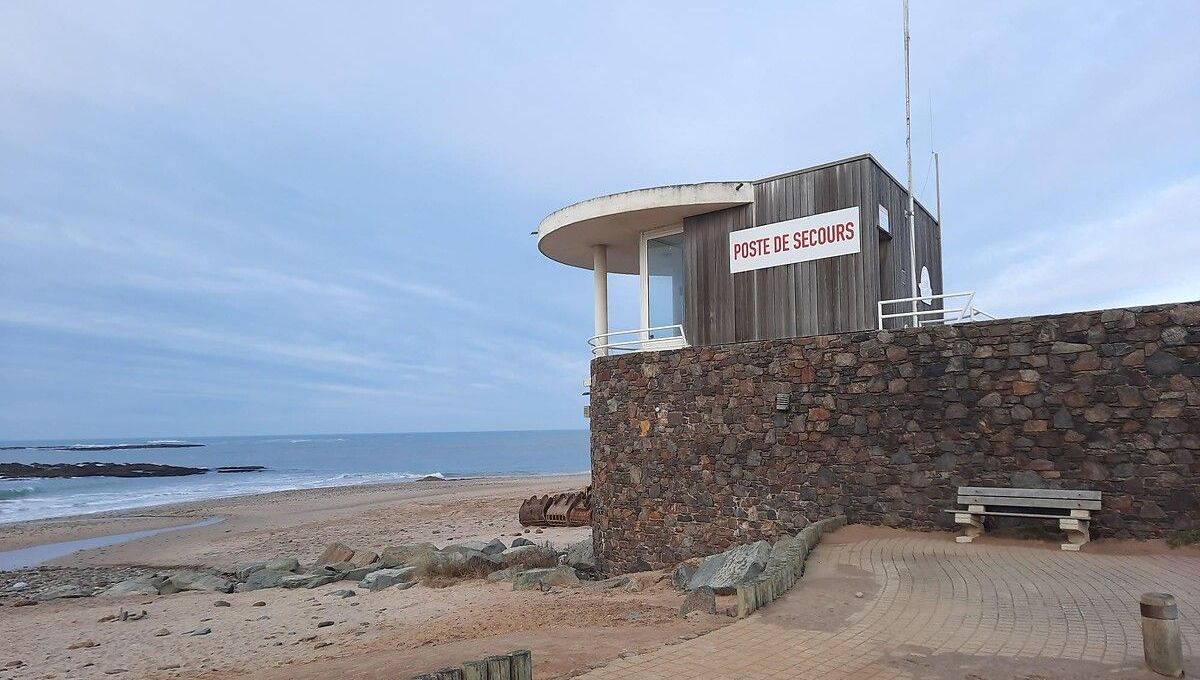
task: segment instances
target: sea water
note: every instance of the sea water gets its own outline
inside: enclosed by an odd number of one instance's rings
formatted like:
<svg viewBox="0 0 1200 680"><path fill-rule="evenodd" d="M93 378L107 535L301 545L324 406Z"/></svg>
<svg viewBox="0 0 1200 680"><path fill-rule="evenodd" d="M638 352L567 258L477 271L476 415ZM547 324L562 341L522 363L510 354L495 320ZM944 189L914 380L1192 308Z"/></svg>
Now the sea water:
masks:
<svg viewBox="0 0 1200 680"><path fill-rule="evenodd" d="M0 479L0 523L126 509L272 491L361 484L412 481L432 474L448 477L577 473L589 470L588 434L586 430L552 431L311 435L177 438L203 447L65 451L50 449L23 448L0 450L0 462L41 463L78 462L142 462L214 469L223 466L263 465L266 471L151 478ZM146 443L144 438L93 440L2 441L4 447L66 446Z"/></svg>

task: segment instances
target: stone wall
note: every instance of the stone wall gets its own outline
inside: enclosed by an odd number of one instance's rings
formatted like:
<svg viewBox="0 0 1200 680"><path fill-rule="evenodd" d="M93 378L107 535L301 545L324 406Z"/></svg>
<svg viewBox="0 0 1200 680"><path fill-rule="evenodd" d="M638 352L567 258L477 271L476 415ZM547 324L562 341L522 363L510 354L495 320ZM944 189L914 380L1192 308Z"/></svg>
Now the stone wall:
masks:
<svg viewBox="0 0 1200 680"><path fill-rule="evenodd" d="M639 353L596 359L592 363L591 438L595 546L602 568L610 572L665 565L724 549L737 542L795 534L805 521L846 513L853 522L925 529L951 528L955 489L961 485L1102 490L1104 508L1092 526L1093 536L1154 537L1200 525L1200 302L925 328L843 334ZM789 395L788 411L775 409L779 394Z"/></svg>

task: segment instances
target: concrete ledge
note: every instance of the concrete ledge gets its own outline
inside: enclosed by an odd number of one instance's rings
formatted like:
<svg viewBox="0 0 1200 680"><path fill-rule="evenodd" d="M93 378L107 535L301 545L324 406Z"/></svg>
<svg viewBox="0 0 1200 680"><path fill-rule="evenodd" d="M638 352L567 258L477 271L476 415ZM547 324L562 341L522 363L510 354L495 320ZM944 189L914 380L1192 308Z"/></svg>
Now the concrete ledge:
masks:
<svg viewBox="0 0 1200 680"><path fill-rule="evenodd" d="M800 531L796 536L796 540L778 560L774 554L765 571L754 583L737 587L738 618L744 618L760 608L764 607L783 595L799 580L803 573L808 554L815 548L823 534L844 526L848 520L844 514L812 523Z"/></svg>

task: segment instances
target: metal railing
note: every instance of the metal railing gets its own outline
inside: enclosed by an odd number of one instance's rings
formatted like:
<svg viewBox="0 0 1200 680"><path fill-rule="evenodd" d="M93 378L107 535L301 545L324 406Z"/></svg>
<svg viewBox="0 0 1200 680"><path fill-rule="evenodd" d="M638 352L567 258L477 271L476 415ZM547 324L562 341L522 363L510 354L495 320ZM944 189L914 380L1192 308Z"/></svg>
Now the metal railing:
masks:
<svg viewBox="0 0 1200 680"><path fill-rule="evenodd" d="M632 352L677 349L689 346L681 324L670 325L622 331L616 331L594 336L588 339L588 344L594 357L606 355L610 352ZM666 331L674 331L674 335L665 335ZM629 339L619 339L625 336L637 336Z"/></svg>
<svg viewBox="0 0 1200 680"><path fill-rule="evenodd" d="M883 330L885 319L901 318L909 320L913 326L962 323L983 319L995 320L995 317L976 308L973 303L975 291L932 295L878 301L877 314L878 328ZM932 306L935 300L965 299L960 308L948 308L944 307L911 310L912 302L917 302ZM910 308L900 312L885 313L885 305L907 304Z"/></svg>

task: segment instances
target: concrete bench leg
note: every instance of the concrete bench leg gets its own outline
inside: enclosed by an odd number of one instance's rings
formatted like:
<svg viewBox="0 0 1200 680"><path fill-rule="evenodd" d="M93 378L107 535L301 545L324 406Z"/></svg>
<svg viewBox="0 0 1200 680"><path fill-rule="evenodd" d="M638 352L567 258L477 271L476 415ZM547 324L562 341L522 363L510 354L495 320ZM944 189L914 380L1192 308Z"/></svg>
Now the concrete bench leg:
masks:
<svg viewBox="0 0 1200 680"><path fill-rule="evenodd" d="M1088 520L1073 518L1063 518L1059 520L1060 529L1066 532L1067 536L1069 542L1061 545L1061 549L1067 551L1079 551L1082 546L1090 541Z"/></svg>
<svg viewBox="0 0 1200 680"><path fill-rule="evenodd" d="M963 526L964 534L956 537L956 542L963 543L969 543L984 532L982 516L975 515L968 513L955 513L955 523Z"/></svg>

